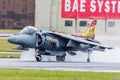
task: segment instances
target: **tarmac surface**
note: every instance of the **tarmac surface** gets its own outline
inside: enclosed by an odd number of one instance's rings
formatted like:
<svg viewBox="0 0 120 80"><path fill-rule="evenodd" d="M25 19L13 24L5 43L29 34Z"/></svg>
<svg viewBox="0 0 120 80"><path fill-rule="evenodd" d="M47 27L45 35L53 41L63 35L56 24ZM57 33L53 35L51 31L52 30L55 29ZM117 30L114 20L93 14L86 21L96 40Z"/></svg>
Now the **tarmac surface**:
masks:
<svg viewBox="0 0 120 80"><path fill-rule="evenodd" d="M115 47L114 49L109 51L110 50L108 50L104 52L96 52L96 51L91 54L91 63L87 63L86 61L87 57L87 54L83 53L79 53L75 56L71 56L67 54L66 59L66 61L64 62L56 62L55 57L51 56L53 57L47 56L43 56L43 61L41 62L36 62L34 55L35 55L35 51L32 49L31 49L28 51L22 51L24 52L20 53L21 55L21 59L0 59L0 68L15 68L26 69L30 69L47 70L56 70L73 71L84 71L101 72L120 72L120 38L116 37L117 38L112 38L112 40L107 38L104 39L103 37L101 38L99 37L100 42L104 42L102 43L104 44Z"/></svg>
<svg viewBox="0 0 120 80"><path fill-rule="evenodd" d="M91 63L87 63L86 61L87 59L87 54L83 53L77 52L77 55L76 56L72 56L68 54L66 56L66 61L64 62L56 62L55 56L42 56L43 58L42 62L36 62L35 57L34 58L35 53L34 49L30 49L29 51L24 51L19 54L21 54L21 58L19 59L0 59L0 68L12 68L29 69L46 70L55 70L72 71L84 71L101 72L120 72L120 47L118 47L112 50L108 50L105 52L95 52L92 54L91 55Z"/></svg>
<svg viewBox="0 0 120 80"><path fill-rule="evenodd" d="M47 62L49 61L45 62L47 61L39 62L27 60L15 59L0 59L0 68L16 68L25 69L29 69L44 70L56 70L71 71L85 71L100 72L120 72L120 63L107 63L93 62L89 63L83 62L74 62L70 61L62 62L51 61Z"/></svg>

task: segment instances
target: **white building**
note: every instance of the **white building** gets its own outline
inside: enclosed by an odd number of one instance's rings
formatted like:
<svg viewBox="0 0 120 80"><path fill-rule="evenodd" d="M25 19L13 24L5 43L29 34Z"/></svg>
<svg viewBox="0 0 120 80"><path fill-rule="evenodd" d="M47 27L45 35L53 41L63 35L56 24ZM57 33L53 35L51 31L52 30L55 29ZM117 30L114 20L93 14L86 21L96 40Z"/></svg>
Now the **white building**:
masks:
<svg viewBox="0 0 120 80"><path fill-rule="evenodd" d="M35 26L39 28L39 29L46 30L50 30L66 33L79 33L79 34L83 32L87 27L86 26L88 23L92 21L92 19L77 19L77 20L75 19L61 18L61 1L63 0L36 0L35 5ZM97 35L120 35L120 20L111 20L113 19L109 20L111 19L106 20L98 19L97 26Z"/></svg>

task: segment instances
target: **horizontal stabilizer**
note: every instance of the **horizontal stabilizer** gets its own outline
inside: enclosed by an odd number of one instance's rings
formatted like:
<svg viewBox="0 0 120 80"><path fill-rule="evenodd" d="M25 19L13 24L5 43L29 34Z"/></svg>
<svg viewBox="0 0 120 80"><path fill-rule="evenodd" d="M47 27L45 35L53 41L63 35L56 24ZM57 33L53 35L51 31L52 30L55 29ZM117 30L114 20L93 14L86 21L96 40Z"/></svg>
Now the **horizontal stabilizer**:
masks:
<svg viewBox="0 0 120 80"><path fill-rule="evenodd" d="M112 47L107 47L107 49L115 49Z"/></svg>

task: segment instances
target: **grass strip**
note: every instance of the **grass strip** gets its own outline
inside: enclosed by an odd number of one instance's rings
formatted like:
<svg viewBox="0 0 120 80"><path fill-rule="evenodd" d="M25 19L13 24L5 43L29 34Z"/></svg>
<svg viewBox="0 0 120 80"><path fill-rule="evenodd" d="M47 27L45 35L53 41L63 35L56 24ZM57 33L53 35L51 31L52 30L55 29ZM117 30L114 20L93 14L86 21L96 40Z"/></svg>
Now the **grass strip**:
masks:
<svg viewBox="0 0 120 80"><path fill-rule="evenodd" d="M8 39L0 39L0 52L20 52L20 50L14 50L17 46L17 45L9 43L7 40Z"/></svg>
<svg viewBox="0 0 120 80"><path fill-rule="evenodd" d="M20 58L21 55L19 54L12 54L0 53L0 58Z"/></svg>
<svg viewBox="0 0 120 80"><path fill-rule="evenodd" d="M21 30L11 29L0 29L0 33L11 33L12 34L17 33Z"/></svg>
<svg viewBox="0 0 120 80"><path fill-rule="evenodd" d="M39 70L33 70L17 69L7 69L1 68L0 71L0 79L3 80L120 80L120 73L115 73L99 72L83 72L67 71L55 71Z"/></svg>

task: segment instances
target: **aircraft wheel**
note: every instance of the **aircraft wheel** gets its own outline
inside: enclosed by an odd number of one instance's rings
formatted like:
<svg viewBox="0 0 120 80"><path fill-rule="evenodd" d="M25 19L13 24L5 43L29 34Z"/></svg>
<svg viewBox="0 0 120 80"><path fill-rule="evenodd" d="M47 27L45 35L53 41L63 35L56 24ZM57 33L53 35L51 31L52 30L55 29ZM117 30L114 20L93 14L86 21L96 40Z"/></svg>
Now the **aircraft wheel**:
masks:
<svg viewBox="0 0 120 80"><path fill-rule="evenodd" d="M88 58L87 61L87 63L90 63L90 58Z"/></svg>
<svg viewBox="0 0 120 80"><path fill-rule="evenodd" d="M91 54L93 50L90 48L88 50L88 54L87 63L90 63L90 54Z"/></svg>
<svg viewBox="0 0 120 80"><path fill-rule="evenodd" d="M65 60L65 56L56 56L56 60L59 62L64 62Z"/></svg>
<svg viewBox="0 0 120 80"><path fill-rule="evenodd" d="M41 56L36 56L36 61L41 62L42 60L42 56L40 55Z"/></svg>

